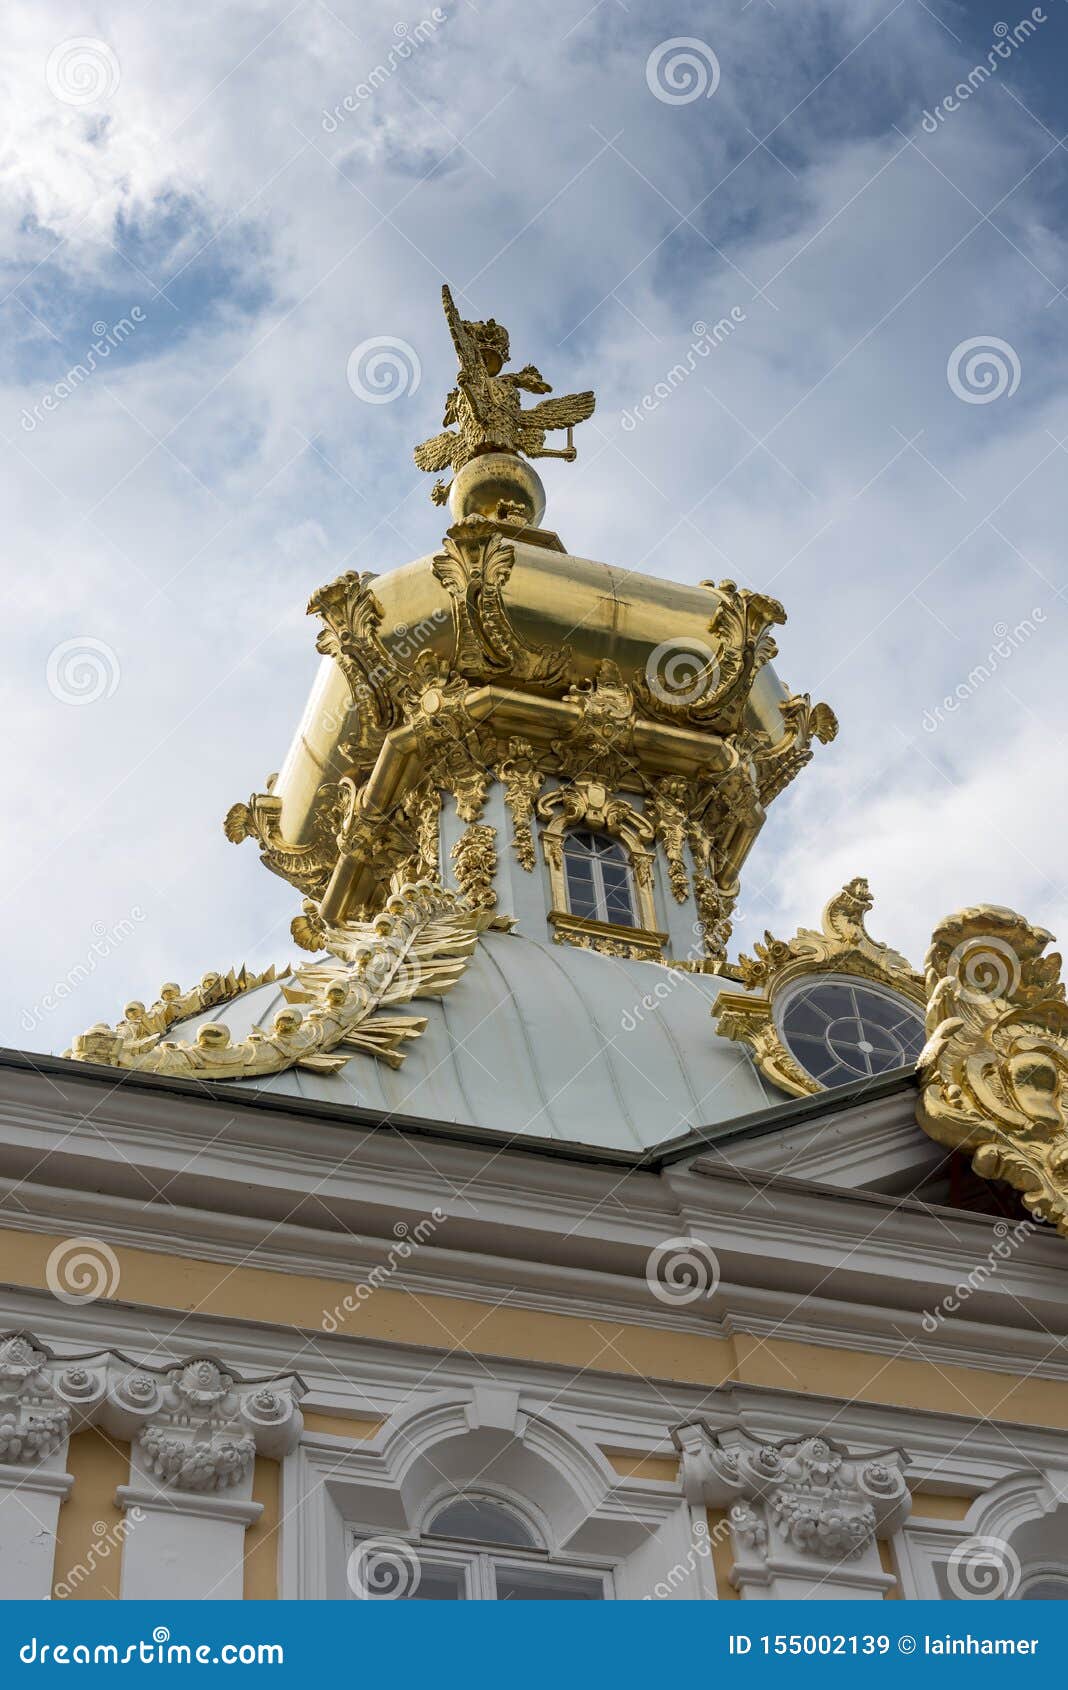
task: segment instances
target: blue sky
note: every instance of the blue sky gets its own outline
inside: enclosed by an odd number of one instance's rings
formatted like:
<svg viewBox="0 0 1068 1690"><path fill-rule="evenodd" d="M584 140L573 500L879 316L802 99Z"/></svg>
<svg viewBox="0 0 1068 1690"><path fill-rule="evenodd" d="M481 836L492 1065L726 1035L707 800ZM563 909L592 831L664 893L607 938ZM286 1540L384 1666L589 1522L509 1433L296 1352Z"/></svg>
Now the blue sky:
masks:
<svg viewBox="0 0 1068 1690"><path fill-rule="evenodd" d="M777 667L789 684L833 703L843 732L775 808L744 881L740 940L810 921L844 878L866 872L878 900L870 926L919 961L935 920L969 902L1001 902L1068 934L1064 733L1067 242L1064 0L1049 0L1017 46L1011 32L1032 10L866 0L658 7L566 0L541 14L507 0L412 8L331 3L78 7L41 2L14 8L3 93L11 133L0 157L4 341L6 733L4 1043L46 1051L170 978L187 984L210 967L287 960L295 895L222 837L221 816L280 765L316 667L308 594L345 568L389 569L436 546L442 525L409 448L437 426L452 362L438 307L445 277L474 316L497 315L558 388L595 386L599 401L576 467L547 466L550 522L573 552L683 580L729 577L780 596L789 614ZM421 376L387 405L362 403L345 378L351 349L379 336L408 342ZM694 327L734 309L742 320L688 381L632 428L623 419L692 346ZM693 39L712 94L666 102L650 87L649 65L680 37ZM99 367L47 410L42 402L99 334L127 320ZM100 697L80 705L64 697L65 652L85 648ZM960 347L993 345L990 386L975 388ZM994 62L966 99L943 105L975 65Z"/></svg>

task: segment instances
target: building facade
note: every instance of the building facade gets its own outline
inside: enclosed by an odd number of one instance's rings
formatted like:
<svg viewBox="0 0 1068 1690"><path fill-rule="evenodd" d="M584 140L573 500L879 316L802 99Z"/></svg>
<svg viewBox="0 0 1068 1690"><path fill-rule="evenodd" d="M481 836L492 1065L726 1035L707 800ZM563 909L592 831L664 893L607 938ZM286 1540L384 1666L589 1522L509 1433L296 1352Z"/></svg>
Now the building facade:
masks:
<svg viewBox="0 0 1068 1690"><path fill-rule="evenodd" d="M381 577L347 574L312 596L322 668L280 774L224 820L294 887L296 967L206 974L83 1034L62 1058L8 1053L0 1062L4 1335L0 1340L0 1548L7 1597L438 1599L1003 1599L1068 1595L1068 1391L1065 1387L1068 1011L1048 935L1008 910L977 906L938 925L922 973L870 933L867 882L833 890L818 925L732 960L731 919L743 869L772 802L837 731L831 708L783 685L773 666L781 605L730 581L686 587L574 556L544 523L544 493L531 457L570 457L593 394L520 402L550 389L531 365L511 374L504 328L461 320L446 289L446 315L461 367L440 434L416 449L452 519L438 551Z"/></svg>

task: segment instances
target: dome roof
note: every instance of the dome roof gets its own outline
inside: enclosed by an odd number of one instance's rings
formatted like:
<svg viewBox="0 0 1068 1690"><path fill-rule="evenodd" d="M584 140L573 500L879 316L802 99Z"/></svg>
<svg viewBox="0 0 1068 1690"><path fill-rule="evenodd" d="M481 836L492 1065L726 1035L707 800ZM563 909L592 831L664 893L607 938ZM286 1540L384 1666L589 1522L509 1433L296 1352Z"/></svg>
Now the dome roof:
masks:
<svg viewBox="0 0 1068 1690"><path fill-rule="evenodd" d="M782 1098L763 1081L746 1051L716 1033L711 1007L724 982L715 977L538 942L520 933L485 932L462 978L445 998L412 1005L428 1022L425 1033L407 1043L404 1065L396 1071L367 1055L356 1055L335 1075L291 1069L263 1080L237 1082L278 1094L493 1130L506 1137L522 1136L627 1150L648 1148L700 1127L737 1118ZM226 1005L225 1020L235 1041L257 1026L268 1027L285 1001L277 984L259 986ZM211 1012L175 1026L173 1034L188 1039Z"/></svg>
<svg viewBox="0 0 1068 1690"><path fill-rule="evenodd" d="M557 689L592 681L607 659L626 677L641 676L656 653L689 652L711 656L710 620L724 595L710 584L682 584L566 553L553 534L528 530L526 539L506 536L512 563L501 585L501 606L520 640L561 657ZM324 782L338 779L350 767L348 746L357 730L358 715L345 674L333 656L324 657L303 716L271 791L280 804L280 832L293 845L306 839L313 824L315 801ZM410 673L417 657L430 653L446 662L458 663L452 599L430 554L380 575L363 578L372 587L382 646L399 673ZM753 676L745 707L745 726L778 737L782 732L781 704L788 692L769 662ZM524 691L526 683L509 675L507 685Z"/></svg>

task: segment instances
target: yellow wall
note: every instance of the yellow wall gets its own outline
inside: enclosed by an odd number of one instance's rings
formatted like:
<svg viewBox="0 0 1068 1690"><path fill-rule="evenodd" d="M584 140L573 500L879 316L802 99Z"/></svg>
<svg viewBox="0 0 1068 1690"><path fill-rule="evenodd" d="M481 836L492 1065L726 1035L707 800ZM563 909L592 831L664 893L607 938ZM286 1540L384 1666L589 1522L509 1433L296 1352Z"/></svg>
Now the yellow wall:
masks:
<svg viewBox="0 0 1068 1690"><path fill-rule="evenodd" d="M740 1593L731 1582L729 1575L734 1559L727 1510L710 1508L706 1511L712 1549L712 1558L719 1600L731 1600L740 1599Z"/></svg>
<svg viewBox="0 0 1068 1690"><path fill-rule="evenodd" d="M917 1517L959 1521L964 1519L974 1499L969 1496L918 1491L913 1494L912 1516Z"/></svg>
<svg viewBox="0 0 1068 1690"><path fill-rule="evenodd" d="M644 1453L605 1448L603 1452L614 1470L623 1477L647 1479L670 1483L676 1482L678 1478L679 1463L676 1457L651 1455Z"/></svg>
<svg viewBox="0 0 1068 1690"><path fill-rule="evenodd" d="M349 1417L339 1414L331 1414L309 1411L302 1414L306 1430L326 1433L361 1440L373 1437L385 1422L381 1420L375 1420L358 1417Z"/></svg>

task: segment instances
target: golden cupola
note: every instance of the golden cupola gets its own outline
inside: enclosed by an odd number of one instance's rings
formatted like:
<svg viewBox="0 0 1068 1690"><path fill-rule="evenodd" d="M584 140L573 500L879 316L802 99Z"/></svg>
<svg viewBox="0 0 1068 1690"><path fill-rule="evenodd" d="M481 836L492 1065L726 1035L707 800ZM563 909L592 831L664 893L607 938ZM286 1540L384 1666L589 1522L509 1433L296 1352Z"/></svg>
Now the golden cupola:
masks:
<svg viewBox="0 0 1068 1690"><path fill-rule="evenodd" d="M766 1106L778 1093L783 1065L769 1070L761 1029L746 1039L717 1038L713 1009L724 987L741 981L726 955L741 870L772 801L837 728L832 710L784 687L771 666L784 609L773 598L728 581L685 586L573 555L543 522L545 494L532 458L576 458L573 431L595 408L592 392L555 396L532 364L510 372L508 335L499 323L462 320L445 289L445 311L460 366L439 433L416 448L416 464L439 477L431 498L452 517L438 551L380 575L346 573L311 596L322 666L281 772L224 820L230 841L256 840L264 863L300 894L292 937L313 958L276 974L210 973L188 992L168 983L151 1006L134 999L116 1026L97 1025L73 1043L74 1059L178 1077L240 1082L396 1118L448 1121L516 1135L639 1148Z"/></svg>
<svg viewBox="0 0 1068 1690"><path fill-rule="evenodd" d="M684 586L572 555L542 522L546 496L530 457L576 457L572 429L594 411L592 392L548 398L524 409L519 394L551 391L534 365L507 372L508 335L498 323L462 321L446 287L443 300L459 363L458 382L446 400L443 431L415 449L421 469L454 472L432 495L454 518L437 552L381 575L347 573L311 596L323 663L292 745L270 790L232 808L225 821L231 840L256 839L264 862L304 894L304 914L293 924L297 942L319 950L328 928L372 917L399 886L425 879L451 885L464 901L535 936L623 955L718 969L724 962L739 874L772 800L837 728L831 708L785 689L770 666L784 612L777 600L727 581ZM569 897L563 846L573 830L617 841L634 889L631 908ZM566 447L545 448L546 433L567 429Z"/></svg>

